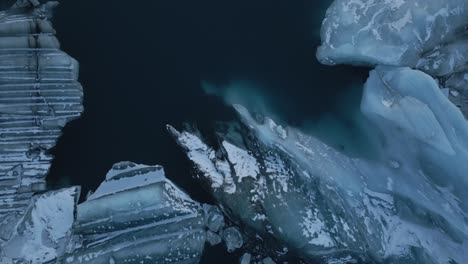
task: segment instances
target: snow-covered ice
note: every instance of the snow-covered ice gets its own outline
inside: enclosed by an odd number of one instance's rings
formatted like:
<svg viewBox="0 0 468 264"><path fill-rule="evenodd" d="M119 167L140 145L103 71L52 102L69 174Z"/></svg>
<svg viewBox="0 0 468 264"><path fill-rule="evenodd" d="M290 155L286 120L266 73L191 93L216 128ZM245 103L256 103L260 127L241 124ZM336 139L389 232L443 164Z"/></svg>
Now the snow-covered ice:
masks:
<svg viewBox="0 0 468 264"><path fill-rule="evenodd" d="M212 189L214 195L223 206L229 208L231 216L243 222L259 233L282 242L305 259L336 259L349 257L353 261L395 261L399 263L450 263L450 259L462 264L468 257L466 249L468 245L468 177L468 124L457 107L452 104L439 88L437 82L430 76L420 71L402 67L380 66L372 71L365 86L361 106L361 114L367 121L366 126L373 135L368 142L377 152L373 157L349 157L312 136L296 128L284 128L288 136L284 137L271 127L271 122L254 118L243 106L235 105L244 128L237 132L217 131L221 142L235 138L245 139L230 143L255 158L258 169L257 176L250 181L235 182L237 191L229 194L218 188ZM216 163L216 159L227 160L231 166L244 162L244 158L238 155L222 154L226 151L211 149L218 154L211 159L192 159L202 178L209 181L211 172L203 169L217 167L205 164L197 164L201 160ZM196 137L198 142L203 141L199 136L170 129L180 145L190 154L192 144L179 139L182 135ZM239 133L236 137L228 133Z"/></svg>

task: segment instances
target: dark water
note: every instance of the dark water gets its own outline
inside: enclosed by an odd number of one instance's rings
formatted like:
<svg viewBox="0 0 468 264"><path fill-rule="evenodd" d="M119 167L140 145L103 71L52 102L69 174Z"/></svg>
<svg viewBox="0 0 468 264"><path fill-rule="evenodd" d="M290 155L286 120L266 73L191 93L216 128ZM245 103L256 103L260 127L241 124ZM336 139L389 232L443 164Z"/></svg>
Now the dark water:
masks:
<svg viewBox="0 0 468 264"><path fill-rule="evenodd" d="M366 75L366 70L347 67L328 67L320 65L315 58L315 49L319 44L319 28L326 9L331 1L294 1L274 0L262 1L176 0L130 1L62 0L54 21L63 49L81 62L80 79L85 91L85 112L81 118L69 124L52 153L56 156L48 180L52 188L68 185L81 185L84 194L98 186L113 163L124 160L147 164L160 164L164 166L169 177L199 201L210 201L210 197L189 177L189 163L165 130L167 123L179 126L184 122L196 122L201 129L209 130L214 120L230 120L234 113L220 98L206 95L200 85L201 81L207 81L220 87L232 80L255 80L257 90L275 114L289 123L300 124L315 119L325 113L334 111L341 95L354 85L362 82ZM202 263L235 263L237 258L227 256L223 253L210 253Z"/></svg>
<svg viewBox="0 0 468 264"><path fill-rule="evenodd" d="M0 11L6 10L12 6L15 2L15 0L3 0L1 1L0 2Z"/></svg>

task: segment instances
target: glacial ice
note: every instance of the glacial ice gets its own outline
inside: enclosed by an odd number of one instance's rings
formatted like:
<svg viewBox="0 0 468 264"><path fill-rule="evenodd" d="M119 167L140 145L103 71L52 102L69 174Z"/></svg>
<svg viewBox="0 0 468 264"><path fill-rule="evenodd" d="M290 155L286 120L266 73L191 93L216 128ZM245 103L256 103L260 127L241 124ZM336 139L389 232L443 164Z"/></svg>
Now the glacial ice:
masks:
<svg viewBox="0 0 468 264"><path fill-rule="evenodd" d="M372 72L365 86L361 106L362 115L368 120L366 126L374 132L376 139L368 141L377 149L377 155L372 158L361 158L349 157L325 144L318 139L294 128L280 128L270 118L257 119L241 106L235 106L243 125L234 132L230 129L216 131L221 143L217 149L208 146L196 131L178 131L169 126L170 131L185 150L199 172L199 177L205 181L218 201L231 212L231 216L263 235L282 242L291 250L308 261L319 260L330 262L345 259L352 261L367 261L407 263L463 263L468 257L468 177L468 124L458 109L444 96L435 80L421 71L400 67L379 66ZM258 169L249 170L250 177L245 176L245 170L236 170L236 165L246 163ZM242 149L243 155L231 155L226 146ZM218 184L212 185L214 173ZM226 186L236 185L227 189L235 192L226 192ZM230 166L217 166L226 163Z"/></svg>
<svg viewBox="0 0 468 264"><path fill-rule="evenodd" d="M41 199L32 198L34 193L45 191L46 187L45 178L51 164L52 157L47 151L53 147L61 133L61 129L69 121L79 117L83 109L82 102L82 88L77 81L78 75L78 62L59 49L59 44L49 18L56 3L52 2L41 4L37 1L17 1L12 8L0 12L0 160L0 246L13 235L18 242L19 236L12 233L17 223L26 217L26 212L31 203Z"/></svg>

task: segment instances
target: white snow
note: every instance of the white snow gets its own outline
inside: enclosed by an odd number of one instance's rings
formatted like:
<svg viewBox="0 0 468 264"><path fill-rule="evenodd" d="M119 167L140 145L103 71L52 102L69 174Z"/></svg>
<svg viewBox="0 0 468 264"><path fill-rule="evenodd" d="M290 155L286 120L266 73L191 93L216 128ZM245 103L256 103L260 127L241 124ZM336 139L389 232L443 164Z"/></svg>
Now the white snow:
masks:
<svg viewBox="0 0 468 264"><path fill-rule="evenodd" d="M249 177L256 179L259 172L259 168L255 157L251 156L247 151L236 146L226 141L223 141L222 144L227 153L229 160L234 166L235 171L238 178L238 182L242 182L242 178Z"/></svg>
<svg viewBox="0 0 468 264"><path fill-rule="evenodd" d="M328 232L324 222L318 218L317 211L313 211L310 209L305 210L305 216L303 216L301 225L303 229L303 235L309 240L309 244L325 247L333 247L334 243L329 233Z"/></svg>
<svg viewBox="0 0 468 264"><path fill-rule="evenodd" d="M215 159L215 155L214 150L210 148L205 144L196 136L190 133L186 132L181 133L172 127L168 126L169 131L175 136L180 145L181 145L187 150L187 154L190 160L192 160L199 170L204 176L207 179L211 182L211 188L219 188L223 185L224 181L224 177L217 169L213 162Z"/></svg>
<svg viewBox="0 0 468 264"><path fill-rule="evenodd" d="M89 196L87 200L91 200L96 199L100 197L131 189L148 185L154 183L159 182L165 179L165 174L163 168L158 166L153 167L153 169L142 172L140 172L136 175L128 175L127 177L115 178L116 175L121 175L125 173L129 173L133 171L138 171L148 166L139 164L135 164L126 162L126 164L132 164L124 169L120 170L116 169L111 169L106 176L106 180L102 183L94 193Z"/></svg>
<svg viewBox="0 0 468 264"><path fill-rule="evenodd" d="M53 260L64 253L64 247L68 241L74 221L74 216L79 189L75 187L46 193L33 198L33 202L28 209L28 213L24 217L11 238L4 247L4 254L10 258L24 259L24 260L34 264L41 264ZM25 230L18 231L23 228Z"/></svg>

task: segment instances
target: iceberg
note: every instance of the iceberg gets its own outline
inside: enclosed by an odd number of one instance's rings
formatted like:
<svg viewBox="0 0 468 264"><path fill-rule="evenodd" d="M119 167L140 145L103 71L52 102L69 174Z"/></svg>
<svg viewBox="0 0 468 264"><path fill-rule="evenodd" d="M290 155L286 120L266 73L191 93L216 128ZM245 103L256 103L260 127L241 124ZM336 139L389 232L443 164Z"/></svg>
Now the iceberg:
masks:
<svg viewBox="0 0 468 264"><path fill-rule="evenodd" d="M78 74L78 62L61 50L53 28L49 19L56 2L50 2L41 4L37 1L24 1L18 1L9 9L0 12L0 173L0 246L11 237L15 226L25 215L34 193L46 191L45 178L51 164L52 157L48 152L55 144L61 132L66 123L80 116L83 110L82 101L82 86L77 82Z"/></svg>
<svg viewBox="0 0 468 264"><path fill-rule="evenodd" d="M361 106L361 113L368 121L367 126L377 138L368 141L378 151L374 157L350 157L297 128L282 127L269 118L252 115L243 106L235 105L241 124L234 128L221 128L216 131L220 143L216 148L207 144L196 130L179 131L170 126L169 130L194 164L199 178L231 216L268 239L277 241L308 262L332 263L341 259L363 262L430 263L463 263L468 257L466 250L468 246L468 179L466 175L468 160L468 124L461 113L444 95L432 77L420 71L402 67L380 66L372 71L365 86Z"/></svg>
<svg viewBox="0 0 468 264"><path fill-rule="evenodd" d="M198 263L206 241L206 229L202 205L192 200L183 192L167 179L161 166L148 166L127 162L122 162L114 165L107 175L105 180L94 193L89 196L86 201L78 205L76 220L74 224L73 231L75 242L70 252L63 257L63 263Z"/></svg>

